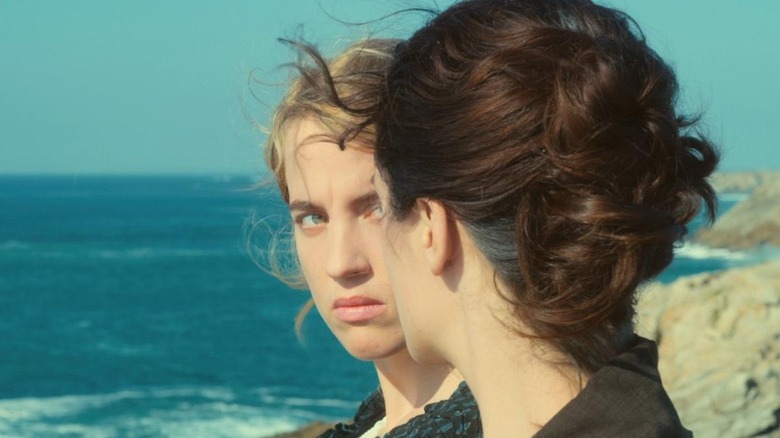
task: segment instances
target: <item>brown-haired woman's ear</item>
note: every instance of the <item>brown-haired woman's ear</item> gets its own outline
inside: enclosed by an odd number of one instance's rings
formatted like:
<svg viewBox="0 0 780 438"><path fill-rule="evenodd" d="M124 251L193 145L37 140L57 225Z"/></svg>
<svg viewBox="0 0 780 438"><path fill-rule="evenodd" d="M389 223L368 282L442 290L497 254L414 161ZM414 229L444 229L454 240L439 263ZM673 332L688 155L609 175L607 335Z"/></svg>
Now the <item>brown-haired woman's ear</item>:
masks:
<svg viewBox="0 0 780 438"><path fill-rule="evenodd" d="M425 199L417 199L415 210L418 214L421 228L421 242L426 260L431 271L435 275L441 275L447 265L458 250L459 243L455 224L448 216L446 208L440 201Z"/></svg>

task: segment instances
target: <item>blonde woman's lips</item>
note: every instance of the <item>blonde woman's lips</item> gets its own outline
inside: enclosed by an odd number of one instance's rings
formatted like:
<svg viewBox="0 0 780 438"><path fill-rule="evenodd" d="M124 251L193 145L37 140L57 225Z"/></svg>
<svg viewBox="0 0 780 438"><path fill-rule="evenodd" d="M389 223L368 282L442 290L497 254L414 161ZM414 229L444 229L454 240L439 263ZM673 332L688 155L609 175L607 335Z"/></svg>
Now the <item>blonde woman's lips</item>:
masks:
<svg viewBox="0 0 780 438"><path fill-rule="evenodd" d="M333 311L336 317L345 322L353 323L360 322L364 322L372 319L380 315L385 311L386 305L381 301L361 296L353 296L345 298L340 298L335 301L333 307Z"/></svg>

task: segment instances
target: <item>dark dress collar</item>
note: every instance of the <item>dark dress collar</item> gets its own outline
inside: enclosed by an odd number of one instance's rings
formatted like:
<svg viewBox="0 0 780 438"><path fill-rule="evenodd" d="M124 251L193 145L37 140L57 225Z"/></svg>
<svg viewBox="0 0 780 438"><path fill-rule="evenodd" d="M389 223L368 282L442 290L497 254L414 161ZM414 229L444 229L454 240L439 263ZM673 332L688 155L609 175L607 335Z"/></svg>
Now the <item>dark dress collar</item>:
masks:
<svg viewBox="0 0 780 438"><path fill-rule="evenodd" d="M470 389L463 381L448 399L432 403L425 406L424 413L413 418L406 423L395 428L386 434L383 438L418 437L482 437L482 431L477 406ZM321 438L359 437L385 416L385 403L381 390L377 390L362 402L356 413L352 423L340 423L319 436Z"/></svg>
<svg viewBox="0 0 780 438"><path fill-rule="evenodd" d="M613 359L591 377L583 391L554 416L534 437L541 438L560 437L603 438L619 437L688 438L693 434L683 427L674 406L663 387L658 370L658 353L656 343L635 335L627 350Z"/></svg>

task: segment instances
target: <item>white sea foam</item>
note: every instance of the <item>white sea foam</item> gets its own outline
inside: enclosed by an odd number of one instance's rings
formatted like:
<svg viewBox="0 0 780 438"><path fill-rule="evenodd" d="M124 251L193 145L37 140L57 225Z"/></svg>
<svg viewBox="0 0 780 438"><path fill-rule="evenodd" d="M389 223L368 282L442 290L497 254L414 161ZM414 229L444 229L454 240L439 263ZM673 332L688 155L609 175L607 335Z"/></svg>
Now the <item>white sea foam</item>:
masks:
<svg viewBox="0 0 780 438"><path fill-rule="evenodd" d="M260 398L264 403L275 405L297 407L320 407L343 408L351 409L356 408L359 402L334 399L314 399L290 397L279 397L268 395L261 395Z"/></svg>
<svg viewBox="0 0 780 438"><path fill-rule="evenodd" d="M37 420L52 417L63 417L77 414L87 409L102 405L97 396L60 396L56 397L40 398L36 397L12 399L4 399L0 400L0 426L6 422L11 422L25 420Z"/></svg>
<svg viewBox="0 0 780 438"><path fill-rule="evenodd" d="M244 418L224 417L205 420L193 418L183 418L178 421L166 421L160 431L162 436L175 437L199 436L206 437L246 437L256 438L293 430L301 425L301 423L269 415Z"/></svg>
<svg viewBox="0 0 780 438"><path fill-rule="evenodd" d="M193 436L216 437L260 437L291 430L315 418L314 413L293 409L279 409L238 403L232 390L221 387L201 388L156 388L148 390L129 390L112 393L87 395L72 395L53 397L34 397L0 400L0 437L30 437L71 436L108 437L127 436L172 437ZM132 403L119 406L115 404L128 401ZM155 402L151 400L167 399L164 403Z"/></svg>
<svg viewBox="0 0 780 438"><path fill-rule="evenodd" d="M676 249L674 253L678 256L693 259L719 259L735 261L741 261L745 260L749 257L749 253L745 251L734 251L726 249L717 248L713 248L700 244L687 242L681 247Z"/></svg>
<svg viewBox="0 0 780 438"><path fill-rule="evenodd" d="M50 417L62 417L76 415L84 411L105 406L127 400L198 397L210 400L229 401L236 397L230 389L216 387L218 388L158 388L147 390L126 390L113 393L81 395L70 395L50 397L33 397L10 399L0 399L0 420L5 419L15 420L28 419L40 419Z"/></svg>
<svg viewBox="0 0 780 438"><path fill-rule="evenodd" d="M350 400L327 398L320 398L316 399L312 398L294 397L283 395L275 395L279 392L287 392L290 388L283 388L265 387L256 389L254 392L258 396L260 400L269 405L276 406L296 407L300 408L313 407L322 407L342 409L353 410L357 408L360 402L359 400Z"/></svg>
<svg viewBox="0 0 780 438"><path fill-rule="evenodd" d="M703 245L690 242L675 250L676 256L693 260L719 260L724 261L727 267L736 267L750 265L764 262L775 259L780 258L780 248L772 246L766 245L743 250L732 250L720 248L713 248Z"/></svg>
<svg viewBox="0 0 780 438"><path fill-rule="evenodd" d="M117 393L107 394L85 395L72 395L49 397L32 397L0 400L0 420L40 420L48 418L73 416L90 409L101 407L123 400L144 398L144 393L137 391L122 391Z"/></svg>
<svg viewBox="0 0 780 438"><path fill-rule="evenodd" d="M265 436L294 429L304 422L299 418L293 418L289 414L251 406L223 403L194 404L185 403L178 405L176 409L156 410L140 417L130 415L117 419L116 428L122 431L133 431L133 435L180 437L192 436L205 437L254 437Z"/></svg>
<svg viewBox="0 0 780 438"><path fill-rule="evenodd" d="M5 437L47 438L55 436L60 437L72 437L108 438L129 436L144 437L220 437L254 438L267 436L296 429L305 423L299 420L291 419L272 413L258 413L241 416L226 414L213 418L200 418L203 412L188 409L172 416L168 411L157 411L144 416L129 415L105 421L101 424L81 424L77 423L41 422L9 423L0 419L0 436Z"/></svg>
<svg viewBox="0 0 780 438"><path fill-rule="evenodd" d="M185 388L161 388L148 391L149 397L161 399L168 398L199 397L205 399L226 402L232 401L236 399L236 395L231 389L223 387L209 387Z"/></svg>

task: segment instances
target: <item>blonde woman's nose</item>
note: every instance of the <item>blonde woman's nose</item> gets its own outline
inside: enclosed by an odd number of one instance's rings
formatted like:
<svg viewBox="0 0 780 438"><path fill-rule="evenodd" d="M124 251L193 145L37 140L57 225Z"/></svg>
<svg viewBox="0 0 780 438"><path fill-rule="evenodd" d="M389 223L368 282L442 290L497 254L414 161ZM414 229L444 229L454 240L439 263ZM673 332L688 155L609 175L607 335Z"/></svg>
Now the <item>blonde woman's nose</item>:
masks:
<svg viewBox="0 0 780 438"><path fill-rule="evenodd" d="M326 271L328 276L334 279L343 279L367 274L372 270L365 253L365 246L359 232L347 226L336 227L330 226L329 232L326 266Z"/></svg>

